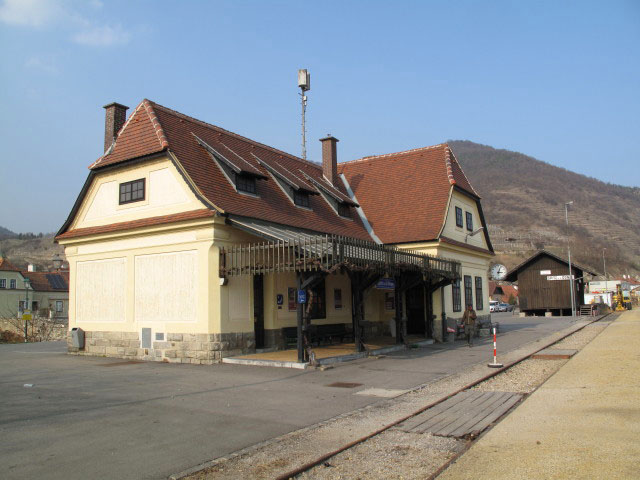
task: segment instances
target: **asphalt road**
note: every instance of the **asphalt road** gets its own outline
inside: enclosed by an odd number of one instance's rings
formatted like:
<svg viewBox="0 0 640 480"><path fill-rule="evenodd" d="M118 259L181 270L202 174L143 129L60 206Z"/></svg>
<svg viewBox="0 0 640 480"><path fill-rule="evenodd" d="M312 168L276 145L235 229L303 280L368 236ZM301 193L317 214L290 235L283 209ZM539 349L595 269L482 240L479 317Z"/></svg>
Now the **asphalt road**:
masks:
<svg viewBox="0 0 640 480"><path fill-rule="evenodd" d="M366 359L345 363L327 371L282 369L221 364L212 366L180 365L157 363L127 363L120 359L69 356L65 354L66 345L59 342L32 344L0 345L0 406L0 461L5 479L72 479L79 478L158 479L248 446L382 400L377 398L353 394L367 388L409 389L459 371L469 365L493 359L491 338L481 338L472 349L460 342L403 351L378 360ZM502 325L497 350L507 352L569 326L571 317L520 318L508 312L492 315ZM363 385L352 389L328 387L333 382L355 382Z"/></svg>

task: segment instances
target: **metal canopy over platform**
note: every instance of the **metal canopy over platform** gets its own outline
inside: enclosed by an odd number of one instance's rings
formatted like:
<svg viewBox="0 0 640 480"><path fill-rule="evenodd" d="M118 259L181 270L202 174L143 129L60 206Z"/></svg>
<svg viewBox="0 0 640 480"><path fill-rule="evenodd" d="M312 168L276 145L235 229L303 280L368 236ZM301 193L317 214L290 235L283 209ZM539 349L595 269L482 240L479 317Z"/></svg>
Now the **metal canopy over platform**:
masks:
<svg viewBox="0 0 640 480"><path fill-rule="evenodd" d="M235 227L266 239L267 241L221 248L220 273L221 277L270 273L323 271L328 273L343 267L348 270L376 272L393 275L409 272L420 273L432 277L454 281L462 276L460 262L438 258L411 250L401 250L396 247L344 236L314 233L258 220L236 217L231 217L228 222Z"/></svg>

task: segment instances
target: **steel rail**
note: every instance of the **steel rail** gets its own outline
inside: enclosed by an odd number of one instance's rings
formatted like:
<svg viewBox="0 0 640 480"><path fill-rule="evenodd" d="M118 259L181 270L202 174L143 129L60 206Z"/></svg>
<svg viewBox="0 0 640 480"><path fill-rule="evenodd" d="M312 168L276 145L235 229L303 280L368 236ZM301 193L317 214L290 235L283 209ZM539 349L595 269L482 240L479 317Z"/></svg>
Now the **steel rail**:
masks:
<svg viewBox="0 0 640 480"><path fill-rule="evenodd" d="M544 345L533 352L511 362L498 369L493 370L492 372L436 400L412 413L405 416L375 431L338 448L338 449L323 455L314 460L281 475L277 476L275 480L288 480L303 473L335 456L384 432L415 416L420 414L433 407L445 401L459 393L475 386L487 380L528 359L537 353L551 346L580 331L584 328L609 316L613 312L610 312L597 319L585 324L579 328L560 337ZM426 480L433 480L443 471L469 449L475 439L468 441L464 448L460 452L450 459Z"/></svg>

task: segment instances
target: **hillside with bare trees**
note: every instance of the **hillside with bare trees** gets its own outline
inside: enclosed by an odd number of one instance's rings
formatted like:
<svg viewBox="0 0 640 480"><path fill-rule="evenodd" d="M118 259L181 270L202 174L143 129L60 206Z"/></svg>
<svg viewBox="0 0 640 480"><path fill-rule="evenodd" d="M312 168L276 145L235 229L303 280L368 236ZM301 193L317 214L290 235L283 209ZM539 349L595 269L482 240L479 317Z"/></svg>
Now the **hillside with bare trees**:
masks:
<svg viewBox="0 0 640 480"><path fill-rule="evenodd" d="M511 267L538 249L545 248L560 255L566 255L565 202L574 201L569 213L569 236L575 261L603 273L602 248L606 248L607 273L616 275L627 274L640 275L640 189L611 184L557 167L520 153L499 149L466 141L448 141L474 187L480 194L492 241L499 258Z"/></svg>

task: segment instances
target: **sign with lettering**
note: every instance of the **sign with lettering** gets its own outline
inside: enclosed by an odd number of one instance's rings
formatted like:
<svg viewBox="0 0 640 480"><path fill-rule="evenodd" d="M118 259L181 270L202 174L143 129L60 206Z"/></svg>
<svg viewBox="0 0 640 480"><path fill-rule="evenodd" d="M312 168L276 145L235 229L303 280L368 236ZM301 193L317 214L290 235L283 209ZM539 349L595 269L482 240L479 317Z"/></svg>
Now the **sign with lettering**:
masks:
<svg viewBox="0 0 640 480"><path fill-rule="evenodd" d="M547 276L547 280L553 281L558 280L567 280L574 279L574 276L572 275L558 275L556 276Z"/></svg>
<svg viewBox="0 0 640 480"><path fill-rule="evenodd" d="M391 290L395 289L395 280L392 278L381 278L377 283L375 287L376 289L380 289Z"/></svg>
<svg viewBox="0 0 640 480"><path fill-rule="evenodd" d="M551 275L551 270L540 270L540 275Z"/></svg>

